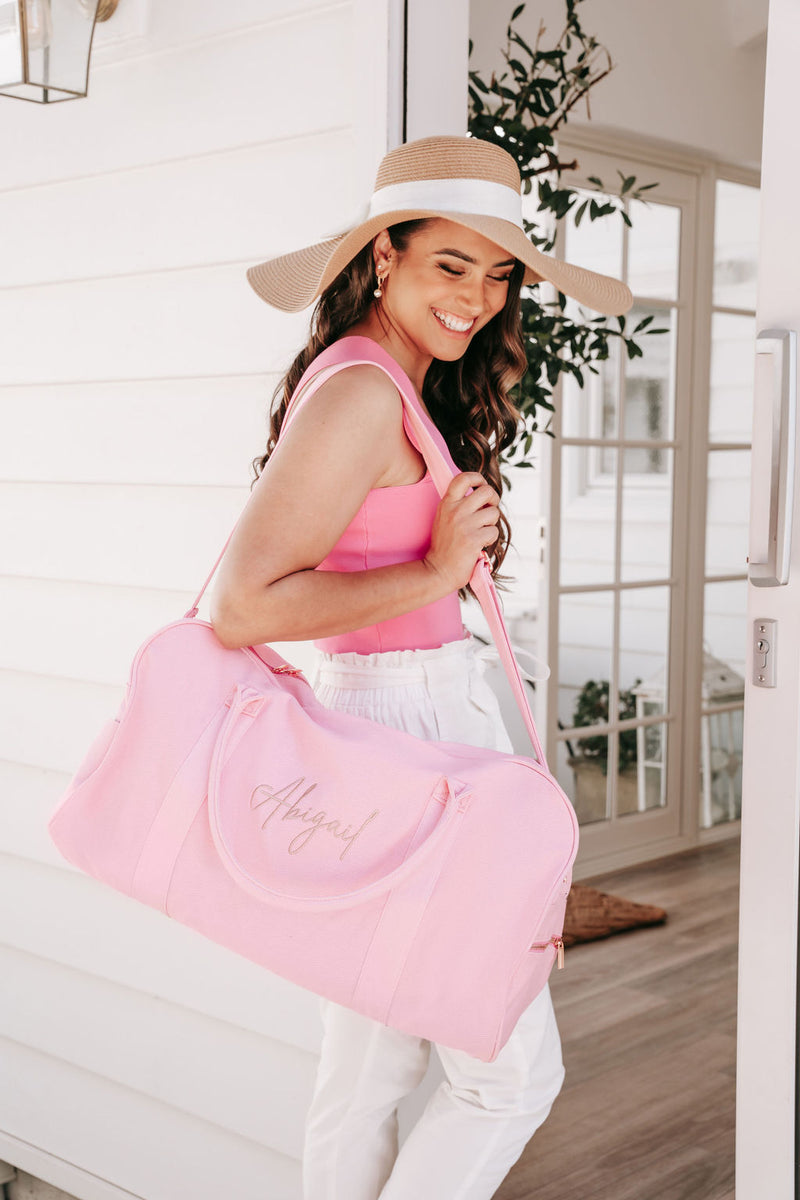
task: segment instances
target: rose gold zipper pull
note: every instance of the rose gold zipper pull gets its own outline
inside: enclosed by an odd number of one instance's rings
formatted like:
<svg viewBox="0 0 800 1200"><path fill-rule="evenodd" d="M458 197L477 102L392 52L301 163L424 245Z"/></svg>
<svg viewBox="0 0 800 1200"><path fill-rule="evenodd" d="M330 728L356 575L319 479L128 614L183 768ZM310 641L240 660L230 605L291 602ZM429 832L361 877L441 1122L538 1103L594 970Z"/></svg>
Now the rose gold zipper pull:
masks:
<svg viewBox="0 0 800 1200"><path fill-rule="evenodd" d="M563 969L564 965L564 944L562 936L554 939L554 943L557 950L557 965L558 969Z"/></svg>

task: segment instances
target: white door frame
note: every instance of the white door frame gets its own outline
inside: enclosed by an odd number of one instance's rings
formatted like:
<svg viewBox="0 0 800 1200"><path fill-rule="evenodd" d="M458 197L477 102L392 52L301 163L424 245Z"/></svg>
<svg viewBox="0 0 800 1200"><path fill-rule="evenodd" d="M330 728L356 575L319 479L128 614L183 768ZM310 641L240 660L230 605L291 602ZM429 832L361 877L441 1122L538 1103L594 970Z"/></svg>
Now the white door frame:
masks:
<svg viewBox="0 0 800 1200"><path fill-rule="evenodd" d="M467 131L468 107L469 1L463 0L390 0L390 80L389 135L390 147L420 138L440 134L465 135Z"/></svg>
<svg viewBox="0 0 800 1200"><path fill-rule="evenodd" d="M469 0L405 0L407 9L406 141L438 134L464 135L467 131L468 103Z"/></svg>
<svg viewBox="0 0 800 1200"><path fill-rule="evenodd" d="M745 715L740 914L737 1088L737 1200L794 1200L796 1193L796 1146L798 867L800 836L800 771L798 767L798 728L800 724L800 485L795 487L791 565L788 585L768 588L749 586L748 641L758 617L778 620L776 651L777 687L768 689L752 685L753 650L749 646ZM795 210L800 178L797 156L792 153L797 62L800 51L800 10L794 0L770 0L767 52L762 173L757 331L773 328L800 330L800 229ZM768 481L758 462L771 419L769 390L758 385L754 405L753 513Z"/></svg>

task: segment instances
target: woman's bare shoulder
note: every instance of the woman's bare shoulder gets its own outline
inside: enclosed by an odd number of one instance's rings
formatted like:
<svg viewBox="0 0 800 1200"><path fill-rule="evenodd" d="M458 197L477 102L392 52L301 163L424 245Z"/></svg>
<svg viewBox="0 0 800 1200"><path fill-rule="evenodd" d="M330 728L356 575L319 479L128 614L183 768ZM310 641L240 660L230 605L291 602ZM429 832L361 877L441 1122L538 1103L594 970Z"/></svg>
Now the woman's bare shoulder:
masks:
<svg viewBox="0 0 800 1200"><path fill-rule="evenodd" d="M355 364L342 369L324 381L310 396L298 398L300 406L285 428L266 468L272 476L312 477L329 487L355 488L365 495L385 474L396 457L404 435L402 400L394 384L381 368L370 364Z"/></svg>
<svg viewBox="0 0 800 1200"><path fill-rule="evenodd" d="M291 426L304 426L318 429L320 421L372 433L386 431L396 427L402 419L402 400L394 383L382 368L371 363L347 365L323 382L309 397L300 397L298 410L287 428L287 437Z"/></svg>

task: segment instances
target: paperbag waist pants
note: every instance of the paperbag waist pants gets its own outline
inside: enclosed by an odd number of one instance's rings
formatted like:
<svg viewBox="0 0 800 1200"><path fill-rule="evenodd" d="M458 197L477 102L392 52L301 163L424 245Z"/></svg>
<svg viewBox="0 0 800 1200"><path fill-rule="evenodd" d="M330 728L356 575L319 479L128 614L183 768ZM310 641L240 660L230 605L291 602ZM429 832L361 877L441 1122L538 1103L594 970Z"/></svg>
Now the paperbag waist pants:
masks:
<svg viewBox="0 0 800 1200"><path fill-rule="evenodd" d="M547 985L521 1016L512 1035L492 1064L460 1051L434 1044L445 1076L401 1147L398 1141L397 1104L419 1085L428 1068L432 1042L390 1028L326 999L320 999L324 1035L314 1094L306 1121L303 1172L303 1200L489 1200L534 1133L548 1115L564 1079L560 1039ZM323 704L396 727L423 738L512 750L494 693L485 680L474 637L468 636L433 649L333 654L318 651L312 686Z"/></svg>

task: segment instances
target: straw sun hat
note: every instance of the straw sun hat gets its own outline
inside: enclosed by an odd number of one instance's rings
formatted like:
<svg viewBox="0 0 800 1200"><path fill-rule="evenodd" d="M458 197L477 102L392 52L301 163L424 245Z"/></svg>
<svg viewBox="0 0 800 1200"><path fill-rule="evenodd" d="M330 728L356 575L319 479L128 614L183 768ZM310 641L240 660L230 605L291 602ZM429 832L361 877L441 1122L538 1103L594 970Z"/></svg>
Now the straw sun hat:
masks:
<svg viewBox="0 0 800 1200"><path fill-rule="evenodd" d="M381 161L367 214L358 225L338 235L305 248L264 261L247 270L247 279L257 294L274 307L289 312L300 311L312 303L359 252L383 229L401 221L438 216L477 231L526 264L525 285L547 280L565 294L602 315L620 315L628 311L634 301L629 288L619 280L543 254L530 241L522 225L520 173L514 158L501 147L480 139L455 136L433 136L404 144L389 152Z"/></svg>

